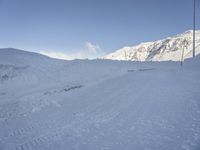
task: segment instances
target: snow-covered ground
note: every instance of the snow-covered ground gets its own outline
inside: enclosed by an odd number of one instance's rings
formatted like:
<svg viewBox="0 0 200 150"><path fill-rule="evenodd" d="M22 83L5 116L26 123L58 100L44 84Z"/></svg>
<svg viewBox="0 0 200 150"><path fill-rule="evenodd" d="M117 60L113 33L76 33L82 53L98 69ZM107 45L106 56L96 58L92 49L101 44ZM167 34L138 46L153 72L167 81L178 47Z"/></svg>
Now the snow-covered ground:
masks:
<svg viewBox="0 0 200 150"><path fill-rule="evenodd" d="M182 68L178 62L130 62L103 60L83 60L65 61L53 59L38 54L12 49L0 49L0 150L200 150L200 59L200 55L194 59L186 60Z"/></svg>

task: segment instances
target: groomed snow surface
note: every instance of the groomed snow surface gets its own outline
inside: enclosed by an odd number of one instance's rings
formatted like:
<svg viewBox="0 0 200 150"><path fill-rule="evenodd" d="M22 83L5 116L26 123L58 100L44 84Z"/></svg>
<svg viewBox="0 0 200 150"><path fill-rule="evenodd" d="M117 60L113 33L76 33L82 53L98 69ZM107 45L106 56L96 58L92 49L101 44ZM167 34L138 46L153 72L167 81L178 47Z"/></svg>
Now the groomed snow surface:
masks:
<svg viewBox="0 0 200 150"><path fill-rule="evenodd" d="M38 54L12 49L0 49L0 150L200 150L200 56L193 59L186 60L182 68L179 62L130 62L103 60L83 60L65 61L53 59Z"/></svg>

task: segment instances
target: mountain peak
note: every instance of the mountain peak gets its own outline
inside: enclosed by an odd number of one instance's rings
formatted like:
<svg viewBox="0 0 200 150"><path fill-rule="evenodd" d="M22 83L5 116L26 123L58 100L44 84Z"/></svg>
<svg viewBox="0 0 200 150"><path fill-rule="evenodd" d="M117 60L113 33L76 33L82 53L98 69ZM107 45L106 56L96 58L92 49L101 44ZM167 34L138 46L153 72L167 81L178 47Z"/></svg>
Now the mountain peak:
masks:
<svg viewBox="0 0 200 150"><path fill-rule="evenodd" d="M180 61L181 56L183 48L184 47L185 49L184 58L190 58L192 55L192 36L193 30L189 30L185 32L168 38L152 42L148 42L142 43L138 45L130 47L125 47L107 55L102 59L106 59L119 60L138 61L166 61L170 60L175 61ZM196 54L200 53L200 39L197 35L196 42L197 49ZM200 35L200 31L198 29L195 34Z"/></svg>

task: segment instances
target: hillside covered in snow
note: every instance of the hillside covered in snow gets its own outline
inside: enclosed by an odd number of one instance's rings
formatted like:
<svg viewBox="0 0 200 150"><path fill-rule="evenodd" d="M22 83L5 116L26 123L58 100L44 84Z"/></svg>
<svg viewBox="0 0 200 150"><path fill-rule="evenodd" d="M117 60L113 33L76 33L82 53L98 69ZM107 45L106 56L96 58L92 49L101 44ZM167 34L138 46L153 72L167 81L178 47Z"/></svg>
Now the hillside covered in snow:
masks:
<svg viewBox="0 0 200 150"><path fill-rule="evenodd" d="M200 55L193 59L187 59L182 67L178 62L167 61L165 62L145 62L123 61L99 60L79 60L67 61L50 58L39 54L13 49L0 49L0 150L199 150L200 148L200 59ZM169 40L176 40L176 36Z"/></svg>
<svg viewBox="0 0 200 150"><path fill-rule="evenodd" d="M180 61L183 49L183 46L185 49L184 58L188 58L192 57L192 43L193 31L189 30L191 31L185 31L187 32L171 37L169 37L165 39L153 42L142 43L136 46L130 47L125 47L107 55L102 58L104 59L119 60L140 61L170 61L168 60L176 61ZM196 31L196 35L197 37L196 42L197 52L195 53L199 54L200 52L200 31Z"/></svg>

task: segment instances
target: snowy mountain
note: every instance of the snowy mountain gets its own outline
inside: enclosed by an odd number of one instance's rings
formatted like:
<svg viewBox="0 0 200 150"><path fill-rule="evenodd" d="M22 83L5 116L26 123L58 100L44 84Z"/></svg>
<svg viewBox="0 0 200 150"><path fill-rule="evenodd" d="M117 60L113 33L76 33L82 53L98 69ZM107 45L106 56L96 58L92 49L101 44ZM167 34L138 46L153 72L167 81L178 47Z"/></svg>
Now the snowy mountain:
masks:
<svg viewBox="0 0 200 150"><path fill-rule="evenodd" d="M99 60L80 60L68 61L53 59L39 54L13 49L0 49L0 150L162 150L199 150L200 146L200 92L200 72L199 68L200 64L200 56L185 61L183 66L181 67L179 62L165 61L167 62L145 62L123 61Z"/></svg>
<svg viewBox="0 0 200 150"><path fill-rule="evenodd" d="M176 61L180 61L183 48L184 46L185 48L184 58L188 58L192 57L192 34L194 32L190 30L182 34L181 34L171 37L161 40L153 42L142 43L139 45L131 47L125 47L103 57L103 59L120 60L140 61L165 61L169 60ZM196 31L197 38L196 41L197 50L196 53L199 54L200 52L200 31Z"/></svg>

